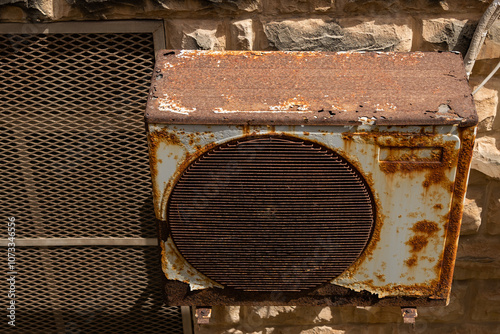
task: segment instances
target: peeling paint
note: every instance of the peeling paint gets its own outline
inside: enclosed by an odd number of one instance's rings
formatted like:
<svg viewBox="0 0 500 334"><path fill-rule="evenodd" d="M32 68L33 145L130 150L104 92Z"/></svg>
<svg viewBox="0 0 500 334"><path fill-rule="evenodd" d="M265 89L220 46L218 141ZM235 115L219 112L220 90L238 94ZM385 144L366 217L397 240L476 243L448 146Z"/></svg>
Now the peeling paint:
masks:
<svg viewBox="0 0 500 334"><path fill-rule="evenodd" d="M182 256L178 251L174 243L169 236L166 241L160 243L162 250L162 269L167 279L180 281L189 284L191 290L200 290L215 287L223 289L223 286L204 276L186 262Z"/></svg>
<svg viewBox="0 0 500 334"><path fill-rule="evenodd" d="M163 111L176 113L186 115L188 115L193 112L196 111L196 108L186 108L180 105L180 103L175 101L166 94L165 93L163 98L158 98L158 106L159 110Z"/></svg>
<svg viewBox="0 0 500 334"><path fill-rule="evenodd" d="M370 122L375 116L377 125L395 125L456 124L463 128L477 122L477 116L473 114L474 106L465 77L460 56L452 53L394 53L380 54L369 52L361 53L298 52L224 51L205 51L184 50L180 51L159 52L155 72L157 80L153 80L145 116L151 121L184 124L199 122L206 124L278 124L283 125L316 124L344 125L349 123ZM157 92L167 93L169 99L156 97ZM286 117L274 117L274 112L287 113ZM444 72L457 73L455 77L447 76ZM422 70L428 75L424 78L418 75ZM443 108L443 95L448 109ZM364 79L360 80L360 72L364 73ZM463 74L464 80L456 80ZM444 65L450 70L443 71Z"/></svg>
<svg viewBox="0 0 500 334"><path fill-rule="evenodd" d="M258 113L256 114L263 113L281 113L290 112L290 110L284 109L279 109L279 107L274 107L270 106L270 110L254 110L250 112L253 113ZM216 109L212 109L213 113L221 114L242 113L248 113L251 111L239 110L225 110L222 108L214 108ZM309 113L312 111L304 110L300 110L300 109L293 112L298 113Z"/></svg>

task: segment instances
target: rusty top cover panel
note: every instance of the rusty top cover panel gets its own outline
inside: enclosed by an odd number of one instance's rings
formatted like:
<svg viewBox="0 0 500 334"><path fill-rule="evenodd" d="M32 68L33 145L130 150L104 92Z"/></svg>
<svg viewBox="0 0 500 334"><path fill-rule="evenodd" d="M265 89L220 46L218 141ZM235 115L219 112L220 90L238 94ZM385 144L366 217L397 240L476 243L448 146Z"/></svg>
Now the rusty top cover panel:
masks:
<svg viewBox="0 0 500 334"><path fill-rule="evenodd" d="M243 124L258 125L271 124L348 125L365 124L388 125L435 125L456 124L462 127L476 125L477 118L461 55L453 52L433 53L379 53L279 52L234 51L163 51L158 52L156 65L146 112L146 120L151 123L190 124Z"/></svg>

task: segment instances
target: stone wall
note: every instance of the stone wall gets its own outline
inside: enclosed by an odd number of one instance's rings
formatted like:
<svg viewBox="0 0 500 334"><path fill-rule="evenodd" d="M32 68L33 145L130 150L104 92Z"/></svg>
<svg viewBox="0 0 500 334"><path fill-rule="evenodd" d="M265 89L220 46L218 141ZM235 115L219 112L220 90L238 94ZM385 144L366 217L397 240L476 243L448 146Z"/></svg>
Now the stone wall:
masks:
<svg viewBox="0 0 500 334"><path fill-rule="evenodd" d="M0 0L0 22L24 22L135 19L165 19L166 47L175 49L256 50L403 51L430 51L445 50L466 51L477 22L491 1L475 0L208 0L148 0L138 1L116 0ZM415 333L500 333L500 117L497 117L500 85L500 73L475 95L480 122L467 198L450 305L446 307L420 308ZM411 331L402 321L399 308L350 307L214 307L211 324L195 328L198 333L312 334L331 333L403 333ZM478 85L500 59L500 21L490 31L470 78L471 87Z"/></svg>

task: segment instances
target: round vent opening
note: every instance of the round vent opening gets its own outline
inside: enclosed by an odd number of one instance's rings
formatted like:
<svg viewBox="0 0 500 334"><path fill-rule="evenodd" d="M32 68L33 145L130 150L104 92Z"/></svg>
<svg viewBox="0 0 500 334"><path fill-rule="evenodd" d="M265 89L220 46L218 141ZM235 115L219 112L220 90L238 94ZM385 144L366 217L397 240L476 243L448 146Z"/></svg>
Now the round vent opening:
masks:
<svg viewBox="0 0 500 334"><path fill-rule="evenodd" d="M208 277L223 285L247 291L296 291L313 288L338 276L358 258L369 240L374 223L374 204L368 186L358 171L342 157L333 151L315 143L282 136L269 136L242 139L223 144L205 153L196 160L183 172L170 195L167 216L172 238L179 251L192 266Z"/></svg>

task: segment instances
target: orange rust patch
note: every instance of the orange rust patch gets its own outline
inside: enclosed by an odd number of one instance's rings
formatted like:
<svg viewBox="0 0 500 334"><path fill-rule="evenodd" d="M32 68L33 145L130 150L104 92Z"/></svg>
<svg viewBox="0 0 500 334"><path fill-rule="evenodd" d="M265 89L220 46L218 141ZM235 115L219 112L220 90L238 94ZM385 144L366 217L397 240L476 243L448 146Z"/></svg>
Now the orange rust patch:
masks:
<svg viewBox="0 0 500 334"><path fill-rule="evenodd" d="M411 248L410 252L418 252L422 250L428 244L428 240L426 236L425 236L417 235L419 236L414 236L406 243L411 246L412 250Z"/></svg>
<svg viewBox="0 0 500 334"><path fill-rule="evenodd" d="M422 184L424 188L428 188L430 186L434 184L441 184L451 192L450 186L450 182L453 186L453 182L449 181L446 176L445 174L445 170L441 169L435 169L426 174L425 179Z"/></svg>
<svg viewBox="0 0 500 334"><path fill-rule="evenodd" d="M423 221L419 221L413 225L412 230L413 231L417 233L424 233L430 236L434 235L439 229L437 223L431 221L425 220L421 220Z"/></svg>
<svg viewBox="0 0 500 334"><path fill-rule="evenodd" d="M416 265L418 261L418 259L416 255L414 253L414 255L405 261L405 263L408 267L412 268L411 267L417 266Z"/></svg>
<svg viewBox="0 0 500 334"><path fill-rule="evenodd" d="M307 136L311 135L310 134L309 132L305 131L302 133Z"/></svg>
<svg viewBox="0 0 500 334"><path fill-rule="evenodd" d="M434 272L439 276L441 272L443 263L442 258L437 262L437 263L434 268Z"/></svg>
<svg viewBox="0 0 500 334"><path fill-rule="evenodd" d="M164 131L158 131L150 132L149 135L150 143L155 147L161 142L163 142L171 144L179 145L181 142L178 136L174 133L163 130Z"/></svg>
<svg viewBox="0 0 500 334"><path fill-rule="evenodd" d="M410 253L417 253L427 246L428 242L429 242L428 238L431 237L439 231L439 227L437 223L427 220L422 220L415 223L411 229L416 235L410 238L410 239L407 243L411 248ZM414 254L404 262L410 268L416 265L418 260L418 255Z"/></svg>
<svg viewBox="0 0 500 334"><path fill-rule="evenodd" d="M436 279L430 281L427 283L417 283L405 285L388 284L388 285L382 287L378 286L374 286L372 280L370 280L359 282L368 287L367 291L377 291L376 294L381 292L390 296L403 295L410 296L413 292L418 291L418 294L415 294L415 296L420 295L426 295L434 298L440 282ZM413 277L409 277L408 280L415 278ZM439 296L435 296L438 298L441 298Z"/></svg>
<svg viewBox="0 0 500 334"><path fill-rule="evenodd" d="M437 204L432 207L437 210L441 210L443 208L442 204Z"/></svg>
<svg viewBox="0 0 500 334"><path fill-rule="evenodd" d="M381 147L392 147L412 149L425 148L442 148L431 153L430 157L417 157L410 152L397 157L397 161L379 161L379 168L386 174L392 174L399 172L407 174L422 171L430 171L424 182L424 188L434 184L442 183L445 188L449 189L450 183L445 176L445 172L451 168L456 164L458 157L458 152L455 148L456 143L453 141L446 141L438 137L434 134L407 134L382 131L384 132L361 132L357 133L349 132L342 133L342 138L348 145L355 137L367 143L377 145Z"/></svg>
<svg viewBox="0 0 500 334"><path fill-rule="evenodd" d="M375 274L375 275L381 282L385 282L385 275L381 274Z"/></svg>

